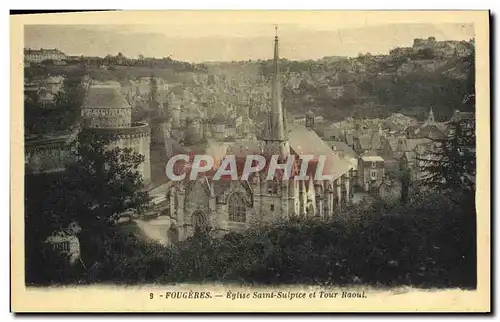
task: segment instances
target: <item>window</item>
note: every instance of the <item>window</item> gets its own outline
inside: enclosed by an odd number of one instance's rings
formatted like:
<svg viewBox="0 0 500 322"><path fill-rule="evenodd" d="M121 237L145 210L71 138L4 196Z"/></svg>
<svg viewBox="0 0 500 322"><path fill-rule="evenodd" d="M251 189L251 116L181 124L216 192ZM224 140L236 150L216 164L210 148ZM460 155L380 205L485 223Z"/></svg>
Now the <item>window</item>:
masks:
<svg viewBox="0 0 500 322"><path fill-rule="evenodd" d="M54 250L62 252L68 252L70 247L69 246L69 242L67 241L63 241L65 242L60 242L53 245Z"/></svg>
<svg viewBox="0 0 500 322"><path fill-rule="evenodd" d="M233 222L246 222L246 208L243 196L239 193L235 193L230 196L229 201L229 220Z"/></svg>
<svg viewBox="0 0 500 322"><path fill-rule="evenodd" d="M377 171L371 171L370 174L371 180L376 180L377 176Z"/></svg>
<svg viewBox="0 0 500 322"><path fill-rule="evenodd" d="M376 162L372 162L372 164L371 162L372 168L376 168Z"/></svg>
<svg viewBox="0 0 500 322"><path fill-rule="evenodd" d="M198 212L193 213L192 218L192 226L194 227L195 231L199 231L203 232L208 231L208 225L209 227L208 221L206 217L201 211L196 211Z"/></svg>
<svg viewBox="0 0 500 322"><path fill-rule="evenodd" d="M274 211L274 206L272 203L270 206L270 210L273 211Z"/></svg>

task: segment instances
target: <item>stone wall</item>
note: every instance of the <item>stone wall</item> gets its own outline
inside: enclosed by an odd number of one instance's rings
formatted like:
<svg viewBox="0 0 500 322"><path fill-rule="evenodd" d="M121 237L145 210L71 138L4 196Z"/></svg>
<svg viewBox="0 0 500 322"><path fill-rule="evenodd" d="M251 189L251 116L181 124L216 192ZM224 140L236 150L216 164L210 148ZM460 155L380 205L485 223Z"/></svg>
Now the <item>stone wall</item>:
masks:
<svg viewBox="0 0 500 322"><path fill-rule="evenodd" d="M151 183L150 147L151 137L151 130L148 124L144 123L135 123L127 128L96 128L86 129L87 131L91 131L99 134L112 136L115 139L111 145L112 147L129 148L138 153L144 155L145 161L138 167L138 171L143 177L144 183L146 186Z"/></svg>

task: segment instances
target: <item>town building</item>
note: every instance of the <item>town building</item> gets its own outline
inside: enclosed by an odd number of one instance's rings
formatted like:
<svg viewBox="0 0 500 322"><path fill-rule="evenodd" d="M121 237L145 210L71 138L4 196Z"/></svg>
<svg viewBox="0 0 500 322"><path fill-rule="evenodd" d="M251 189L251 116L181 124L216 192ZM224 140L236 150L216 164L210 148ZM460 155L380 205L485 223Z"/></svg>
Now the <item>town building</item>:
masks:
<svg viewBox="0 0 500 322"><path fill-rule="evenodd" d="M61 61L66 59L66 55L61 51L57 49L31 49L27 48L29 49L24 49L24 60L29 63L40 63L47 60L57 61Z"/></svg>
<svg viewBox="0 0 500 322"><path fill-rule="evenodd" d="M385 172L384 159L379 156L363 156L359 158L358 167L358 185L368 192L378 192L378 188L381 186L385 176Z"/></svg>

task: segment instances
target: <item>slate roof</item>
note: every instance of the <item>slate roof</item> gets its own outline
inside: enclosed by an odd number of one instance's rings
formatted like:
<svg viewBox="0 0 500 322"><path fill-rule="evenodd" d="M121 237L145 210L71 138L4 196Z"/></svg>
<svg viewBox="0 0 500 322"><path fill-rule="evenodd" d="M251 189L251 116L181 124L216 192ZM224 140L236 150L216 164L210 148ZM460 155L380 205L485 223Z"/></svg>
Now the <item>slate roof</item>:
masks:
<svg viewBox="0 0 500 322"><path fill-rule="evenodd" d="M356 152L348 145L344 142L340 141L325 141L330 147L334 147L333 146L339 151L343 151L347 156L352 157L356 157Z"/></svg>
<svg viewBox="0 0 500 322"><path fill-rule="evenodd" d="M313 155L315 160L316 160L322 155L326 156L325 164L323 170L323 174L332 175L334 180L339 178L350 170L351 167L348 161L340 159L332 150L325 141L324 141L313 131L301 126L297 126L289 132L289 143L291 148L299 155Z"/></svg>
<svg viewBox="0 0 500 322"><path fill-rule="evenodd" d="M88 90L84 100L82 108L101 108L124 109L131 109L131 107L124 97L120 92L119 87L100 85L91 85Z"/></svg>
<svg viewBox="0 0 500 322"><path fill-rule="evenodd" d="M333 137L339 138L343 136L343 131L337 128L325 127L323 129L323 135L326 139L330 139Z"/></svg>

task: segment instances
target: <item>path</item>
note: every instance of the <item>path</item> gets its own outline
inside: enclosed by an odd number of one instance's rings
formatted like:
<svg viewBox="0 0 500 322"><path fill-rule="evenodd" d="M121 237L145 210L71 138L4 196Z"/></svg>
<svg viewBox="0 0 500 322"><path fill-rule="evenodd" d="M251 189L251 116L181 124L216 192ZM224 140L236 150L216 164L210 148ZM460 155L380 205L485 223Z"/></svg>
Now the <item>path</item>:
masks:
<svg viewBox="0 0 500 322"><path fill-rule="evenodd" d="M150 220L135 219L134 221L137 225L140 230L142 235L148 240L152 241L157 242L162 245L167 246L171 244L168 237L168 231L171 225L171 221L169 217L165 216L160 216L160 217Z"/></svg>

